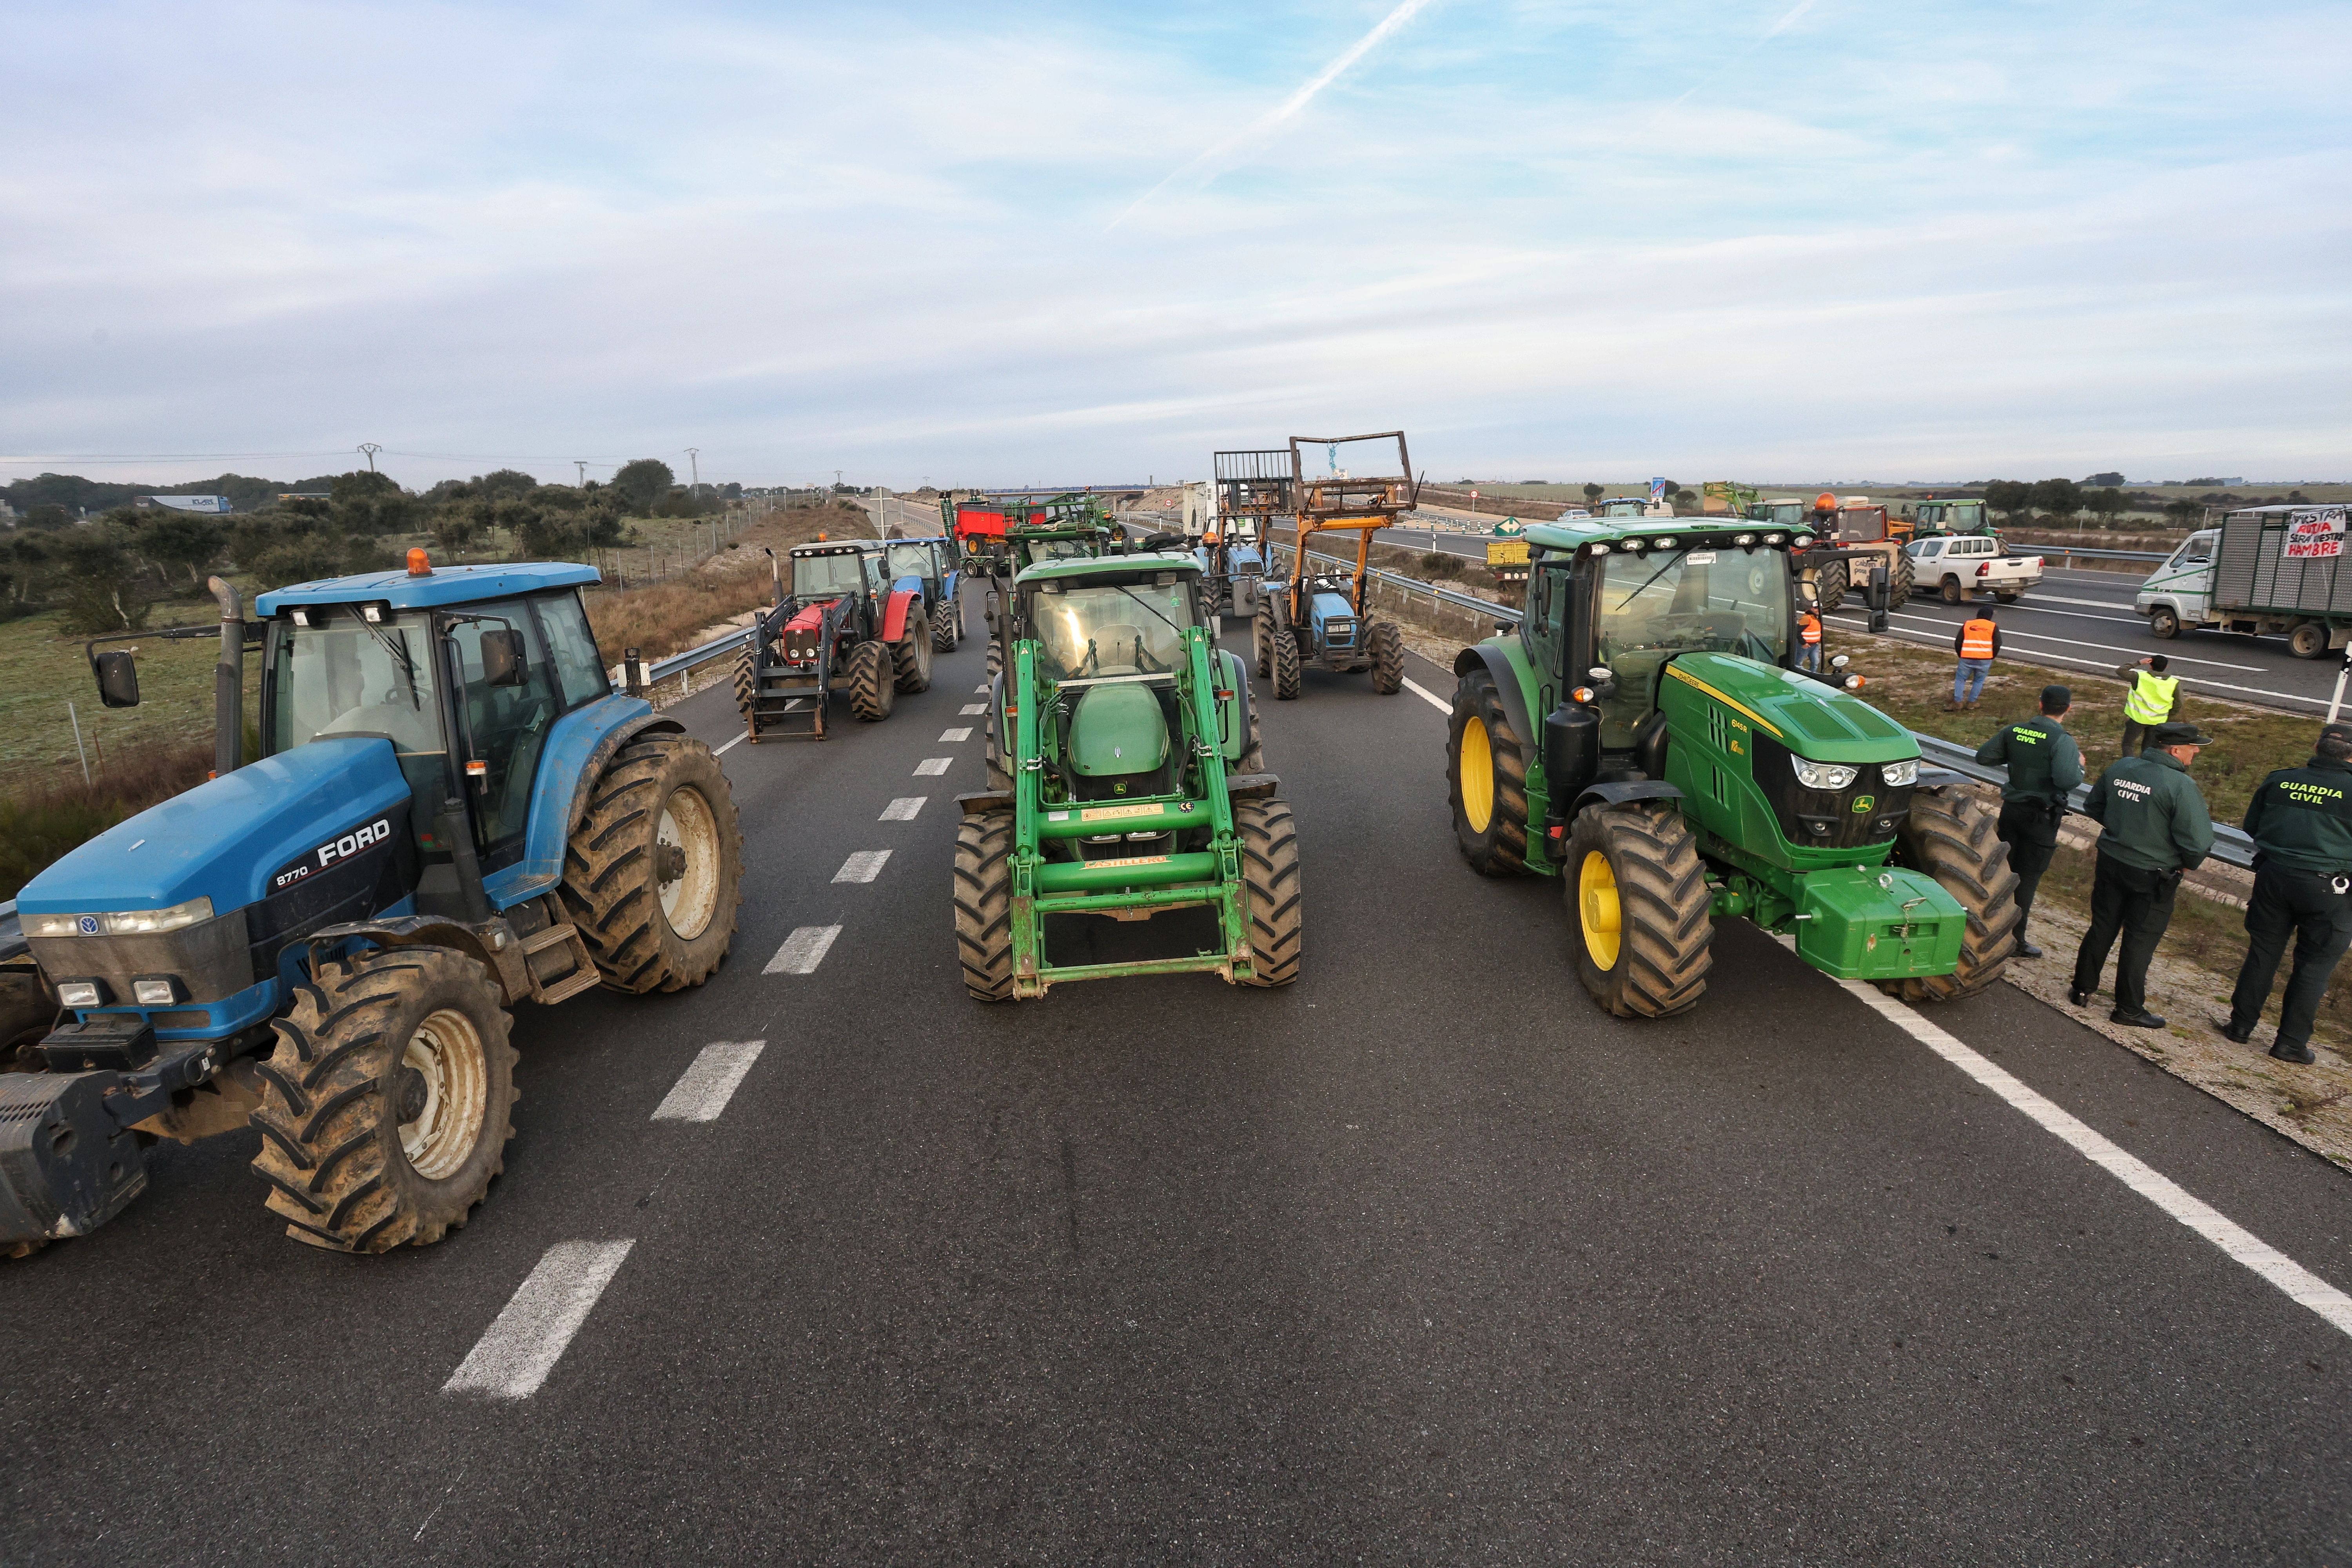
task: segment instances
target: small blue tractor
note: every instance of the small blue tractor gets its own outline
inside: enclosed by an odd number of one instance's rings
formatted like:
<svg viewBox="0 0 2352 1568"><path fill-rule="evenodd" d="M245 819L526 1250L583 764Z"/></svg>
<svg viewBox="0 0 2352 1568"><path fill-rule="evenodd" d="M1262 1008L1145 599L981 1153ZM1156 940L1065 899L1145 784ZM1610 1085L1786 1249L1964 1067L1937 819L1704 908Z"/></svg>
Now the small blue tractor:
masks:
<svg viewBox="0 0 2352 1568"><path fill-rule="evenodd" d="M826 739L834 689L845 688L853 715L870 723L888 718L898 692L915 693L929 689L938 634L921 563L903 575L883 541L821 542L792 548L790 587L776 565L774 603L756 616L734 671L735 696L750 739Z"/></svg>
<svg viewBox="0 0 2352 1568"><path fill-rule="evenodd" d="M144 1147L257 1128L268 1205L296 1240L352 1253L432 1243L463 1224L501 1167L516 1096L510 1008L561 1002L594 987L641 994L701 985L727 956L740 900L741 840L730 785L712 752L641 700L612 689L579 595L593 568L550 563L434 569L421 549L399 570L294 585L261 595L251 624L222 582L215 777L97 836L34 877L16 901L21 936L0 943L0 1047L15 1051L0 1074L0 1252L17 1255L105 1224L145 1187ZM259 757L240 766L243 647L260 645ZM113 707L139 701L131 651L92 652L101 700Z"/></svg>
<svg viewBox="0 0 2352 1568"><path fill-rule="evenodd" d="M1289 479L1281 500L1296 522L1297 552L1290 577L1265 584L1252 625L1256 673L1270 679L1277 700L1294 700L1302 690L1302 669L1309 667L1344 672L1372 671L1374 690L1391 695L1402 689L1404 669L1402 636L1395 621L1375 618L1369 603L1371 537L1414 506L1417 493L1402 430L1344 437L1292 437L1287 449ZM1394 474L1366 477L1339 469L1338 448L1354 443L1393 444L1397 467ZM1360 535L1354 568L1317 569L1310 564L1311 542L1316 532L1351 530ZM1332 453L1330 474L1307 476L1302 447L1323 445ZM1269 453L1220 453L1220 458L1272 458Z"/></svg>
<svg viewBox="0 0 2352 1568"><path fill-rule="evenodd" d="M944 536L893 537L887 542L887 574L894 581L894 592L910 580L918 584L929 611L934 653L953 651L966 634L960 592L961 584L961 552L954 539Z"/></svg>

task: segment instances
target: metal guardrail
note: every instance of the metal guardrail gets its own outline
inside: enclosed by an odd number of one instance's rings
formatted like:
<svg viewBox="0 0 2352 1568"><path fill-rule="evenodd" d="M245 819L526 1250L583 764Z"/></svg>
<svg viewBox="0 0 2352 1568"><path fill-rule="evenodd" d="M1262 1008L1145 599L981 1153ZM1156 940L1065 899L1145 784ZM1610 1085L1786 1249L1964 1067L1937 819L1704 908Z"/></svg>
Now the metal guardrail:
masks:
<svg viewBox="0 0 2352 1568"><path fill-rule="evenodd" d="M645 683L650 686L684 674L714 659L726 657L740 648L748 646L754 634L753 628L741 628L695 648L643 665Z"/></svg>
<svg viewBox="0 0 2352 1568"><path fill-rule="evenodd" d="M2171 559L2171 552L2156 552L2074 547L2063 545L2042 545L2023 544L2012 547L2012 553L2035 553L2047 560L2053 556L2159 563Z"/></svg>

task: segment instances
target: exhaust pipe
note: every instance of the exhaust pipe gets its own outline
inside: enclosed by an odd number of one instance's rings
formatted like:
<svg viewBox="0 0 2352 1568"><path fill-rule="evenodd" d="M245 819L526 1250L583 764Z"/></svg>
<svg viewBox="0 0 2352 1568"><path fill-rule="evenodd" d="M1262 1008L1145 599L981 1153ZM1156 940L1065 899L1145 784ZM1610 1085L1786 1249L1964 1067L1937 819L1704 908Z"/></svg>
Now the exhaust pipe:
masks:
<svg viewBox="0 0 2352 1568"><path fill-rule="evenodd" d="M221 651L215 668L215 773L225 775L241 766L242 716L242 651L246 634L236 591L215 575L206 581L221 609Z"/></svg>

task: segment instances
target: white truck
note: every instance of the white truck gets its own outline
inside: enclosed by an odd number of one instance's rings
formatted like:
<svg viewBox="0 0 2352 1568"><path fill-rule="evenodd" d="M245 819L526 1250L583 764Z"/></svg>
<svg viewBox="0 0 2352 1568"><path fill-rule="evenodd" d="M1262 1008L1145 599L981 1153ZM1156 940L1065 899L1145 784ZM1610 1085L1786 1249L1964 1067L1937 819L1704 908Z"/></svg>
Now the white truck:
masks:
<svg viewBox="0 0 2352 1568"><path fill-rule="evenodd" d="M2193 532L2141 585L2134 604L2158 638L2174 638L2184 629L2215 629L2247 634L2284 634L2294 656L2313 659L2352 643L2352 572L2338 574L2346 551L2346 507L2278 505L2242 509L2224 515L2221 528Z"/></svg>
<svg viewBox="0 0 2352 1568"><path fill-rule="evenodd" d="M2043 574L2042 557L2013 553L1990 533L1941 533L1916 539L1906 547L1912 561L1916 595L1924 595L1934 590L1948 604L1962 604L1989 590L2000 604L2014 603L2030 588L2041 583Z"/></svg>

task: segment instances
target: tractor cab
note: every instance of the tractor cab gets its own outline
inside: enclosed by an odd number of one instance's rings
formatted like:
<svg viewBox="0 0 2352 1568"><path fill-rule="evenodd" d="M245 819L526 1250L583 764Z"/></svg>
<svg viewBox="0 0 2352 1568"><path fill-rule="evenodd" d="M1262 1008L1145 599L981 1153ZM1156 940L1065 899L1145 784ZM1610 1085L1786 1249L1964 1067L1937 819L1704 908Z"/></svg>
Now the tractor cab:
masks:
<svg viewBox="0 0 2352 1568"><path fill-rule="evenodd" d="M1754 500L1744 509L1747 520L1769 528L1794 531L1804 526L1811 513L1811 503L1800 498L1777 497Z"/></svg>
<svg viewBox="0 0 2352 1568"><path fill-rule="evenodd" d="M1907 509L1916 536L1921 537L1937 534L1990 534L1993 531L1988 519L1986 504L1982 500L1922 500Z"/></svg>

